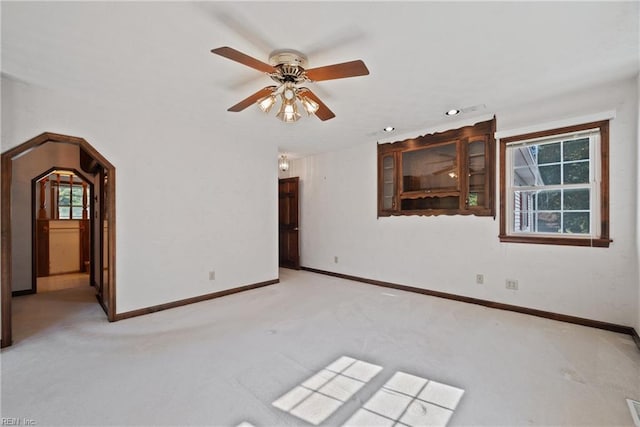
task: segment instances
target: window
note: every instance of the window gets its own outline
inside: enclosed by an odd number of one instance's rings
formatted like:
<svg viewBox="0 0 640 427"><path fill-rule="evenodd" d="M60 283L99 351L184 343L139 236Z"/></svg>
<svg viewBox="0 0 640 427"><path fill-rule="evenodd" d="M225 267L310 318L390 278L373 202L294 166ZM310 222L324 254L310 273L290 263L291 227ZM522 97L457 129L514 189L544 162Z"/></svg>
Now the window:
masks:
<svg viewBox="0 0 640 427"><path fill-rule="evenodd" d="M58 201L57 205L58 209L58 219L83 219L83 185L78 183L68 183L61 182L58 186ZM87 186L86 190L88 199L89 196L89 189Z"/></svg>
<svg viewBox="0 0 640 427"><path fill-rule="evenodd" d="M481 216L495 216L494 198L495 119L457 129L392 143L378 144L378 216L403 215L440 215L469 214Z"/></svg>
<svg viewBox="0 0 640 427"><path fill-rule="evenodd" d="M501 221L500 240L506 242L557 244L569 245L609 247L608 184L608 121L605 121L505 138L500 142L501 160Z"/></svg>
<svg viewBox="0 0 640 427"><path fill-rule="evenodd" d="M37 181L38 185L39 200L38 219L61 219L86 220L91 218L91 186L80 176L75 171L56 169Z"/></svg>

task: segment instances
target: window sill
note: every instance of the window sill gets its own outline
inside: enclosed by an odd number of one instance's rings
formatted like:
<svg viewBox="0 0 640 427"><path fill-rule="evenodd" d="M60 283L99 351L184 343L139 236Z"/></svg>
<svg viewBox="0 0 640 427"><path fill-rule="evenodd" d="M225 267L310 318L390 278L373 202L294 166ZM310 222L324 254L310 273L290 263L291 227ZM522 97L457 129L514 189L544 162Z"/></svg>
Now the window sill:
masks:
<svg viewBox="0 0 640 427"><path fill-rule="evenodd" d="M607 238L574 238L539 236L525 236L499 235L500 242L513 243L545 244L554 245L577 246L590 247L601 247L608 248L612 240Z"/></svg>

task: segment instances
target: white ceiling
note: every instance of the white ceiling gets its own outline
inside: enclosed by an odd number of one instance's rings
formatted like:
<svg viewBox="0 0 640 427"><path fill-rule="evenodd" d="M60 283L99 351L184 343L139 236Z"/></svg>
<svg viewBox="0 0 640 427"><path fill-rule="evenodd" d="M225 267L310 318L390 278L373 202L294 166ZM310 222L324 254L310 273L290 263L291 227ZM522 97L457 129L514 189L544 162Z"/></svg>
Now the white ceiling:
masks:
<svg viewBox="0 0 640 427"><path fill-rule="evenodd" d="M220 137L259 139L277 145L281 151L301 155L341 148L385 137L380 130L387 125L395 126L399 134L417 133L451 119L442 114L448 109L484 104L487 108L466 116L484 115L550 96L636 75L639 69L639 3L553 2L297 2L293 3L255 2L160 2L120 3L74 2L64 3L2 2L2 73L36 85L98 98L107 103L135 102L142 108L176 109L220 124ZM259 72L210 53L210 49L227 45L266 62L273 49L292 48L308 54L310 68L362 58L371 72L368 76L314 83L309 85L337 116L323 123L314 117L305 117L295 124L285 124L276 119L274 110L267 117L254 106L238 114L225 109L273 81Z"/></svg>

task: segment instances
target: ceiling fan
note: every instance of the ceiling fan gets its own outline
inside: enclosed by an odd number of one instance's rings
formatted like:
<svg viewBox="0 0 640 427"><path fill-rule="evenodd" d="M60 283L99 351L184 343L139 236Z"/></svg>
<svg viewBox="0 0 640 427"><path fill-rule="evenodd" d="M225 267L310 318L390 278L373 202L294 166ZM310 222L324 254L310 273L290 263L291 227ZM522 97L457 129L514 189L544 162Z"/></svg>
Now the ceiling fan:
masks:
<svg viewBox="0 0 640 427"><path fill-rule="evenodd" d="M280 97L281 107L276 117L285 122L295 122L301 117L297 105L298 101L309 115L314 114L323 122L336 116L309 88L300 85L305 83L359 76L368 75L369 71L362 60L358 60L315 68L307 69L307 57L298 51L287 49L273 51L270 55L268 64L227 46L210 50L214 53L265 73L275 81L277 85L268 86L256 92L228 109L228 111L238 112L243 110L255 103L265 112L269 112Z"/></svg>

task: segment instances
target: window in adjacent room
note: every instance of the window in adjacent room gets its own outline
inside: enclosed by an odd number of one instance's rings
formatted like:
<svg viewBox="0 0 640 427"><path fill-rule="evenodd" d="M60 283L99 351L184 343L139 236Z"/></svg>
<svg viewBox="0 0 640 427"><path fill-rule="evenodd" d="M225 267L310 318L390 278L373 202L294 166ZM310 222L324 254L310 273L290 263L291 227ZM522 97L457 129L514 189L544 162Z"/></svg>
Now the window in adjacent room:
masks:
<svg viewBox="0 0 640 427"><path fill-rule="evenodd" d="M501 225L500 240L506 242L535 243L607 247L609 243L608 186L608 121L599 122L504 138L500 141L501 163Z"/></svg>
<svg viewBox="0 0 640 427"><path fill-rule="evenodd" d="M81 183L73 182L61 182L58 187L58 201L57 199L58 215L58 219L83 219L83 192L86 192L85 199L89 197L89 188Z"/></svg>
<svg viewBox="0 0 640 427"><path fill-rule="evenodd" d="M56 170L43 177L38 180L40 199L39 198L40 206L38 212L38 219L62 219L83 220L90 219L91 215L90 203L91 197L91 187L80 176L69 170Z"/></svg>

